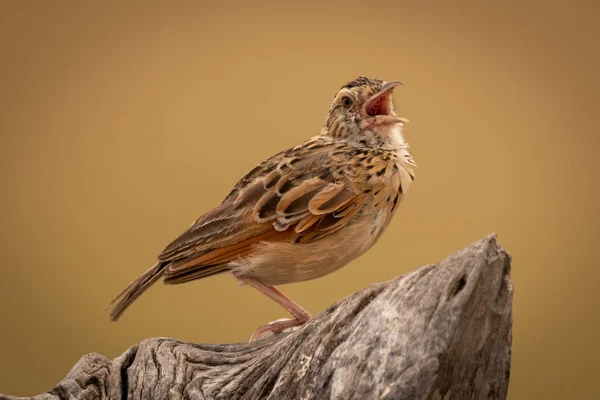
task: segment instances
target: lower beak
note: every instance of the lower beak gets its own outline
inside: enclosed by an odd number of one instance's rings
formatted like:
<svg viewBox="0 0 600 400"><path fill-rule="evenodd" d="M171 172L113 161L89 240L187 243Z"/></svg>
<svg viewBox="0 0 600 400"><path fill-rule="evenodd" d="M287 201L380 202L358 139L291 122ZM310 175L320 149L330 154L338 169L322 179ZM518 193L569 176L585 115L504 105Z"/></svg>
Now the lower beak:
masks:
<svg viewBox="0 0 600 400"><path fill-rule="evenodd" d="M384 84L380 90L365 102L361 110L361 115L371 123L377 125L384 124L402 123L407 121L403 118L400 118L396 116L393 109L392 96L394 88L400 85L404 85L399 81L392 81Z"/></svg>

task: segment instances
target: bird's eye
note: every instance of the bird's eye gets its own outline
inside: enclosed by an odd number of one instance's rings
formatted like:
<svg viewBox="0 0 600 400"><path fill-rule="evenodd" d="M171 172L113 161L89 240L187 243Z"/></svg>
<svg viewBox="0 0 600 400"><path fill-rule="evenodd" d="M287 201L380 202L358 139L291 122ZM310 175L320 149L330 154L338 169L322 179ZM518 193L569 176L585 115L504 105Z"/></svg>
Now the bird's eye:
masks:
<svg viewBox="0 0 600 400"><path fill-rule="evenodd" d="M349 108L353 105L353 102L351 98L347 96L346 96L342 98L342 103L344 107Z"/></svg>

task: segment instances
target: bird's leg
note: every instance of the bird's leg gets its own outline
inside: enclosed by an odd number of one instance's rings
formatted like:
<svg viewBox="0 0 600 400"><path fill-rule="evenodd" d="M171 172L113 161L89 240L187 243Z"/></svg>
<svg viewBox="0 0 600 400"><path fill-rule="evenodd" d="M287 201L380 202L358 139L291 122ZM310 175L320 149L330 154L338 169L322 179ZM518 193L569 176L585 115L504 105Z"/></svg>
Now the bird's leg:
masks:
<svg viewBox="0 0 600 400"><path fill-rule="evenodd" d="M307 322L312 318L311 314L285 295L275 287L266 285L254 278L242 278L243 281L260 291L287 310L295 319L290 319L278 320L258 328L250 338L250 343L262 335L268 332L279 333L289 328L300 326Z"/></svg>

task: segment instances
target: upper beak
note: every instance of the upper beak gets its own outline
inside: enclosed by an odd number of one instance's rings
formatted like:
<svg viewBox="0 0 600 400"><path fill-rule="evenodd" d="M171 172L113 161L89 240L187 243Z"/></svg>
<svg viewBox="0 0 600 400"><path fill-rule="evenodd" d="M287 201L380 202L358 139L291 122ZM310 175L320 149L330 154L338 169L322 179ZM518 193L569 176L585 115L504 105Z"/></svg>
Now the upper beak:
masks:
<svg viewBox="0 0 600 400"><path fill-rule="evenodd" d="M400 81L390 81L383 85L379 92L378 92L371 98L375 98L384 95L391 95L392 92L394 88L398 86L404 84Z"/></svg>
<svg viewBox="0 0 600 400"><path fill-rule="evenodd" d="M384 84L380 90L365 102L361 111L364 117L374 117L380 115L387 116L392 115L393 109L393 105L391 100L394 87L404 84L399 81L391 81Z"/></svg>

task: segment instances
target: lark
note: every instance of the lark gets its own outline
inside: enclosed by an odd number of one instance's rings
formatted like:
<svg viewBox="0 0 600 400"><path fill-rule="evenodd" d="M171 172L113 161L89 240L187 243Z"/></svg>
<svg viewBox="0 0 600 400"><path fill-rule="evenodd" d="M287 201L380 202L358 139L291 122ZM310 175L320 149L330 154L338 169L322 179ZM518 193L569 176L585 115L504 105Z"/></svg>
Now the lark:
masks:
<svg viewBox="0 0 600 400"><path fill-rule="evenodd" d="M415 163L409 152L402 130L407 120L396 115L392 100L393 90L402 83L360 77L342 86L333 99L326 122L319 135L269 158L258 165L242 178L220 205L203 215L187 230L164 249L153 266L128 285L108 306L114 305L110 315L111 320L116 320L153 283L162 278L165 284L179 284L227 272L243 283L257 289L287 310L294 318L275 321L259 328L252 336L251 341L269 332L276 333L303 325L311 319L311 314L278 290L275 286L318 278L338 270L368 250L383 233L414 180Z"/></svg>

